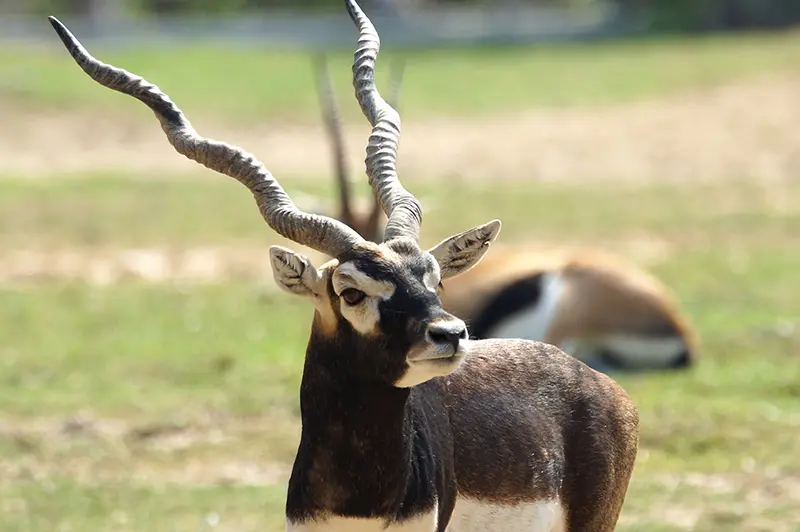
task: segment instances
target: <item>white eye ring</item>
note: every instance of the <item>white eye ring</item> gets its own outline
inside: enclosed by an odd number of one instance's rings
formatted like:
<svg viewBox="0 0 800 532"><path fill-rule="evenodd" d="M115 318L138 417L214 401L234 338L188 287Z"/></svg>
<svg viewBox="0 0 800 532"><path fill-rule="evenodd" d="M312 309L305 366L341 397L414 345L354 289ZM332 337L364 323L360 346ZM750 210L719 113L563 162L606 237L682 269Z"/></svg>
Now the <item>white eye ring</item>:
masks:
<svg viewBox="0 0 800 532"><path fill-rule="evenodd" d="M359 303L363 302L367 295L364 292L354 288L348 288L343 290L339 296L347 305L352 306L358 305Z"/></svg>

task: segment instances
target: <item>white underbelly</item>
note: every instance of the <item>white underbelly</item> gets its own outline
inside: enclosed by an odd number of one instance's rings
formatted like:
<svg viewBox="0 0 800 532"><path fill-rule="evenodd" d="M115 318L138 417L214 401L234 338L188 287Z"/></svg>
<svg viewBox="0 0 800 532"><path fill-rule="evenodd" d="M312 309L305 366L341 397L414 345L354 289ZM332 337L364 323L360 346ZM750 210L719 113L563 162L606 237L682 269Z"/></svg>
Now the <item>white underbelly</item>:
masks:
<svg viewBox="0 0 800 532"><path fill-rule="evenodd" d="M465 498L458 498L446 532L564 532L564 517L560 503L554 500L523 503L512 506L492 504ZM357 519L332 516L324 520L294 524L287 522L286 528L287 532L436 532L439 512L435 510L430 513L399 523L388 524L382 519Z"/></svg>
<svg viewBox="0 0 800 532"><path fill-rule="evenodd" d="M521 503L513 506L497 505L472 499L458 498L447 532L564 532L564 520L561 506L558 501L552 500Z"/></svg>
<svg viewBox="0 0 800 532"><path fill-rule="evenodd" d="M438 509L434 507L431 512L399 523L391 523L388 527L385 519L361 519L332 516L324 520L316 521L309 521L298 524L287 523L286 532L436 532L438 521Z"/></svg>

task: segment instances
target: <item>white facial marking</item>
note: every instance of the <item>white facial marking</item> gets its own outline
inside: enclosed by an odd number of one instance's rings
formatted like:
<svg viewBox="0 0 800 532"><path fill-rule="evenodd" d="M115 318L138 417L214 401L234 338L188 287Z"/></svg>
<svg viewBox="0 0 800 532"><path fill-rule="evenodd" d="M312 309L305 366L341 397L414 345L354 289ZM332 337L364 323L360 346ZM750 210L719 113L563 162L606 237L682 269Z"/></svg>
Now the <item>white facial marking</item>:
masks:
<svg viewBox="0 0 800 532"><path fill-rule="evenodd" d="M464 356L458 356L446 359L415 361L407 361L408 366L403 376L394 383L394 386L400 388L409 388L423 383L434 378L448 375L458 369L464 360Z"/></svg>
<svg viewBox="0 0 800 532"><path fill-rule="evenodd" d="M547 273L542 275L542 292L538 302L533 306L522 310L510 316L487 332L487 337L498 338L514 338L534 340L540 341L544 339L555 315L560 298L564 290L564 281L560 274L554 273Z"/></svg>
<svg viewBox="0 0 800 532"><path fill-rule="evenodd" d="M332 516L320 521L309 521L297 524L293 524L287 520L286 527L286 532L436 532L438 523L438 506L434 505L433 510L427 513L399 523L392 523L388 525L385 519L352 518Z"/></svg>
<svg viewBox="0 0 800 532"><path fill-rule="evenodd" d="M336 269L332 279L334 291L339 295L345 288L354 288L363 291L370 297L376 297L382 300L387 300L394 294L395 286L393 283L386 281L378 281L361 271L352 263L348 262L341 265Z"/></svg>
<svg viewBox="0 0 800 532"><path fill-rule="evenodd" d="M387 281L379 281L374 279L362 272L352 263L346 263L339 266L333 274L332 282L334 291L339 295L347 288L352 288L363 291L367 296L361 303L351 306L342 301L340 308L343 316L360 334L365 335L374 334L380 321L379 303L389 299L394 293L396 285Z"/></svg>
<svg viewBox="0 0 800 532"><path fill-rule="evenodd" d="M426 272L423 277L423 282L428 290L436 294L439 283L440 283L441 279L440 269L438 264L435 260L431 262L431 269Z"/></svg>
<svg viewBox="0 0 800 532"><path fill-rule="evenodd" d="M442 345L430 344L410 350L406 360L407 368L403 376L394 383L394 387L405 388L413 387L436 377L442 377L450 374L459 368L468 354L470 347L470 340L460 340L457 354L451 355L452 349Z"/></svg>
<svg viewBox="0 0 800 532"><path fill-rule="evenodd" d="M563 511L559 500L546 500L522 503L510 506L492 504L481 501L459 497L456 502L455 508L450 522L447 528L448 532L507 532L511 531L538 532L561 532L565 530Z"/></svg>

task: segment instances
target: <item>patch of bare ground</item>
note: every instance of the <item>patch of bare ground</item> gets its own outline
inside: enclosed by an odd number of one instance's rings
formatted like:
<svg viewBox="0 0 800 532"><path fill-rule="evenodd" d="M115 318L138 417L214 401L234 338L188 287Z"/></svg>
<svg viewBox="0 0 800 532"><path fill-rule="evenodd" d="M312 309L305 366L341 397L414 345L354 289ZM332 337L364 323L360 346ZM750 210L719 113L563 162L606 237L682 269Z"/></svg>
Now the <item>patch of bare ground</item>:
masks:
<svg viewBox="0 0 800 532"><path fill-rule="evenodd" d="M270 278L268 246L239 247L229 246L202 246L183 248L172 247L126 248L121 249L68 247L41 249L0 249L0 283L18 285L42 283L52 281L75 281L97 286L105 286L127 281L158 283L172 282L207 283L241 280L262 282L264 287L275 287ZM617 253L641 265L653 265L667 258L672 249L670 244L653 236L638 237L604 242L604 251ZM530 244L547 250L552 247L542 242Z"/></svg>
<svg viewBox="0 0 800 532"><path fill-rule="evenodd" d="M147 282L162 282L181 281L198 283L222 281L233 279L265 279L269 272L264 266L269 263L268 247L231 247L208 246L183 249L163 248L100 249L94 248L29 249L5 250L0 257L0 283L33 283L57 280L78 281L101 286L132 280Z"/></svg>
<svg viewBox="0 0 800 532"><path fill-rule="evenodd" d="M139 421L121 418L102 418L84 413L62 418L0 418L0 485L32 480L44 485L65 478L82 485L95 486L119 482L147 487L233 485L259 486L282 485L288 480L291 459L299 434L299 422L291 412L283 412L260 416L239 417L216 412L207 412L187 419ZM718 529L723 524L735 525L737 530L761 530L792 531L800 524L799 517L786 511L794 506L800 495L800 477L746 463L739 473L679 473L634 478L629 495L632 504L623 511L619 524L628 527L648 526L657 523L687 530ZM635 502L640 490L648 491L647 504Z"/></svg>
<svg viewBox="0 0 800 532"><path fill-rule="evenodd" d="M739 474L705 473L692 473L663 475L652 479L661 495L652 499L643 511L623 511L620 521L622 525L650 525L654 523L667 524L678 529L693 530L717 529L722 525L734 526L738 530L766 530L795 531L800 524L800 516L776 517L771 513L783 511L794 506L800 495L800 476L781 474L776 471L765 470Z"/></svg>
<svg viewBox="0 0 800 532"><path fill-rule="evenodd" d="M718 180L741 176L770 180L792 179L800 170L800 97L800 74L765 78L644 102L597 109L530 110L484 117L406 119L400 161L402 173L430 178L495 179L562 181L604 180L629 182ZM35 177L59 172L126 171L152 174L197 172L196 164L174 154L148 110L142 109L135 118L97 114L87 110L59 111L15 107L0 110L5 125L0 130L0 159L5 173ZM329 152L321 126L266 123L258 127L239 128L232 124L210 123L200 117L192 117L196 127L206 135L238 144L258 155L276 175L328 175L330 168ZM360 166L368 133L366 124L350 123L346 132L350 158Z"/></svg>
<svg viewBox="0 0 800 532"><path fill-rule="evenodd" d="M230 484L259 486L281 484L288 480L290 452L299 436L299 422L287 412L281 415L241 418L223 415L185 421L136 422L124 419L102 419L89 416L78 416L62 419L0 419L0 445L14 451L0 456L0 482L8 483L26 479L44 481L59 478L67 478L90 485L119 481L151 486L168 484L197 486Z"/></svg>

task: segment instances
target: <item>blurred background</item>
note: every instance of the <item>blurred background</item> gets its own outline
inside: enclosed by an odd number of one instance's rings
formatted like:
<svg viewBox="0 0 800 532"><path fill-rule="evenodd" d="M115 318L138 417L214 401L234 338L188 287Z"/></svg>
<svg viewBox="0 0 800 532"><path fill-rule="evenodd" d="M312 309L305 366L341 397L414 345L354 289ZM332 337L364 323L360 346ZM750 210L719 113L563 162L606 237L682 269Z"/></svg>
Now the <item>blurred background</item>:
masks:
<svg viewBox="0 0 800 532"><path fill-rule="evenodd" d="M283 530L283 494L299 436L298 388L312 308L276 289L269 266L268 245L290 245L264 225L248 191L230 179L211 172L173 152L148 108L91 82L70 59L44 16L56 14L98 58L156 82L180 106L201 134L239 145L259 156L301 206L338 207L330 150L321 119L309 53L325 50L342 111L348 160L359 197L368 198L362 164L369 128L353 97L350 68L356 34L339 0L0 0L0 529L11 531ZM667 285L700 338L696 364L686 371L614 375L636 401L643 423L638 461L618 531L800 531L800 283L800 189L800 3L795 0L443 1L364 0L362 4L383 37L377 80L384 84L392 58L404 61L400 176L426 207L423 246L498 216L504 222L499 244L537 248L590 246L623 257Z"/></svg>

